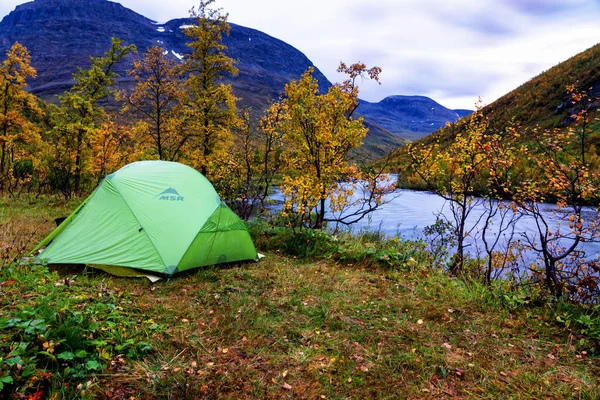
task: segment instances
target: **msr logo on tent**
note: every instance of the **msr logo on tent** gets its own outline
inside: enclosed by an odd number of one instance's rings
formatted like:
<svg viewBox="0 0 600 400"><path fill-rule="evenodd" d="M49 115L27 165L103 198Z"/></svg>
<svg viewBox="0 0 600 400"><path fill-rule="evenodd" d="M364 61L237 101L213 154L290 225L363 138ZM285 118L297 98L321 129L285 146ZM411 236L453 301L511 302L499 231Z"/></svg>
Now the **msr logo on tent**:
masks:
<svg viewBox="0 0 600 400"><path fill-rule="evenodd" d="M184 197L179 195L179 194L176 189L169 187L169 188L163 191L163 192L156 196L158 200L165 201L184 201Z"/></svg>

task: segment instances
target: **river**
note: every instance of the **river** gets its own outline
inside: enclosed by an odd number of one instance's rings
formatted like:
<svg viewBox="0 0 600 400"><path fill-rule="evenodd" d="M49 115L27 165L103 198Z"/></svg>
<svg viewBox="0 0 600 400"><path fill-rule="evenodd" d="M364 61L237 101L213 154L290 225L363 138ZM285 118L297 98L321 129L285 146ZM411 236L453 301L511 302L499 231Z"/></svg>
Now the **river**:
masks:
<svg viewBox="0 0 600 400"><path fill-rule="evenodd" d="M352 226L352 231L356 232L365 229L382 232L390 236L397 235L406 239L417 239L422 237L424 228L436 223L436 215L441 213L448 218L452 217L448 203L437 194L430 192L399 189L386 198L388 202L362 220ZM484 221L480 217L485 211L484 206L477 201L467 221L467 230L472 230L472 234L467 238L468 252L474 254L482 251L481 235L476 231L483 227ZM541 204L540 206L545 212L552 231L559 229L564 232L568 231L568 223L564 220L565 214L557 210L556 204ZM537 234L535 222L532 217L522 216L514 225L515 232L514 239L521 239L526 235L534 239ZM588 259L596 258L600 253L600 243L588 243L581 245ZM500 222L496 217L489 234L490 238L497 235ZM586 207L583 213L589 217L599 216L594 207ZM499 246L505 246L508 233L503 233ZM271 198L278 201L284 200L277 190Z"/></svg>

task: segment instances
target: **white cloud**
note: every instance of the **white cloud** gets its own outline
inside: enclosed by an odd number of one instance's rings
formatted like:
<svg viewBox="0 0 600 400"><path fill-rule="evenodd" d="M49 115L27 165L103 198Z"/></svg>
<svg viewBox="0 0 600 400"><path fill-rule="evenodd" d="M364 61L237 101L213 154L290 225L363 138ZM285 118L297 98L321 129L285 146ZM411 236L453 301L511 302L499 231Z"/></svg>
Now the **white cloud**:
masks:
<svg viewBox="0 0 600 400"><path fill-rule="evenodd" d="M348 62L360 61L383 68L382 85L363 84L361 96L372 102L393 94L414 94L430 96L442 104L454 108L472 108L479 95L489 103L546 69L594 45L600 37L600 26L597 22L600 12L596 0L385 0L366 2L362 0L306 0L299 2L268 0L218 0L216 5L228 13L231 22L257 29L283 40L303 51L331 81L341 79L335 71L340 60ZM190 0L172 0L168 2L135 0L121 0L123 5L159 22L188 15L188 10L198 2ZM5 15L22 0L1 0L0 14Z"/></svg>

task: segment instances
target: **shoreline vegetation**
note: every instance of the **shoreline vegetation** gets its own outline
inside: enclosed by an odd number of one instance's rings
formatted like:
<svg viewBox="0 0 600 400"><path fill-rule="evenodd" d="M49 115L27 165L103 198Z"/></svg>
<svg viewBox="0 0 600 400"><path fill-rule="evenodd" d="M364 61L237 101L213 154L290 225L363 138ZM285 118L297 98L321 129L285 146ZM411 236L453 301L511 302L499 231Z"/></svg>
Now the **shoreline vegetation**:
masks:
<svg viewBox="0 0 600 400"><path fill-rule="evenodd" d="M3 264L0 274L0 380L3 384L2 394L17 393L34 398L313 398L467 398L598 398L600 394L600 366L598 362L600 331L598 307L578 305L553 297L535 285L515 285L509 280L486 285L475 273L453 277L444 272L444 265L435 262L423 242L405 242L373 232L333 236L316 229L294 236L287 228L258 221L249 225L258 250L267 254L260 262L199 269L155 284L143 279L123 279L84 267L51 268L33 265L21 257L53 228L53 218L68 214L77 204L48 198L31 201L0 198L0 216Z"/></svg>
<svg viewBox="0 0 600 400"><path fill-rule="evenodd" d="M345 80L321 92L312 67L286 85L284 95L264 110L239 109L231 87L221 78L238 74L235 60L226 55L222 38L230 32L226 12L211 7L215 0L203 0L189 12L194 23L185 28L190 53L178 61L156 46L138 55L136 48L115 37L103 57L90 57L91 67L73 74L73 87L58 97L59 105L45 104L26 91L26 79L37 76L27 49L15 41L0 65L0 226L0 397L36 399L91 398L473 398L559 398L600 399L600 262L588 259L579 244L600 240L600 218L587 219L585 205L600 198L600 171L596 111L600 102L587 87L574 83L563 88L571 125L549 129L509 124L497 129L478 105L475 113L438 133L400 149L400 163L391 155L377 164L362 166L351 162L369 130L354 114L360 103L357 83L366 79L379 82L380 68L359 63L338 65ZM54 218L66 215L108 174L132 162L149 159L181 162L201 172L212 183L221 198L244 220L261 215L247 223L257 249L267 257L259 262L201 268L157 283L113 277L90 268L35 265L25 254L52 229ZM425 229L423 239L409 241L368 231L328 233L327 226L351 226L380 207L396 185L385 172L393 167L411 184L424 184L445 200L452 214ZM130 59L134 85L127 93L116 88L118 64ZM564 218L558 229L552 229L542 202L555 198ZM265 213L274 182L279 183L284 202L277 216ZM514 228L521 215L533 218L535 230L519 241ZM474 236L486 250L483 258L471 258L465 248ZM475 233L470 223L477 206L485 207L484 228ZM114 99L121 112L109 113L103 105ZM536 262L523 262L523 251L535 251ZM508 236L508 247L499 242L500 235Z"/></svg>

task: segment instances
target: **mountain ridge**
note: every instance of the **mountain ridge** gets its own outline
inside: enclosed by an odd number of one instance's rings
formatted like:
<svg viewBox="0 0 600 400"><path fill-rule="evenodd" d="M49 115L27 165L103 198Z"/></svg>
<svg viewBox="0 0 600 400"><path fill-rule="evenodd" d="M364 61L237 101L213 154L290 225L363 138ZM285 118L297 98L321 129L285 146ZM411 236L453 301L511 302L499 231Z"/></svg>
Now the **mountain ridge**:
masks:
<svg viewBox="0 0 600 400"><path fill-rule="evenodd" d="M72 75L78 67L85 68L90 65L89 56L100 56L109 48L111 36L115 36L127 43L135 43L141 53L155 44L163 47L171 57L179 59L187 52L187 38L184 33L185 26L193 22L188 18L176 18L163 23L159 23L125 7L119 3L107 0L36 0L19 5L0 21L0 51L2 55L16 40L28 48L32 57L32 65L38 70L38 78L30 81L29 91L47 101L57 103L56 95L64 92L73 84ZM314 67L314 76L319 82L319 89L325 92L332 84L322 73L302 52L287 43L257 30L230 23L231 29L230 35L223 38L229 56L238 60L238 77L225 78L225 82L232 85L235 95L242 99L241 104L260 111L282 95L285 84L292 80L297 80L308 67ZM406 142L404 137L415 138L430 131L448 121L424 122L417 133L411 131L406 124L390 123L390 119L407 118L383 101L378 103L362 102L356 113L365 117L365 123L370 129L359 158L366 160L382 156ZM118 83L125 88L133 86L133 80L126 75L127 64L116 70L121 76ZM456 114L446 113L449 122L456 120Z"/></svg>
<svg viewBox="0 0 600 400"><path fill-rule="evenodd" d="M169 55L174 58L187 52L187 38L180 27L190 23L190 18L175 19L160 24L115 2L104 0L36 0L18 6L0 21L0 50L5 52L16 40L28 48L32 56L32 63L38 70L38 78L30 83L31 92L48 101L53 95L52 86L58 94L70 86L72 73L79 67L85 68L90 64L89 56L101 56L110 45L110 37L115 36L127 43L135 43L141 53L153 45L159 45L169 51ZM238 67L242 79L226 79L239 92L252 91L256 97L257 88L248 88L244 86L249 80L247 76L266 79L270 89L280 88L292 78L298 79L309 66L315 67L315 77L320 81L320 90L326 90L331 84L304 54L286 43L259 31L231 23L231 34L223 38L231 57L239 60ZM266 42L271 53L269 58L264 59ZM121 81L128 79L122 66ZM281 92L272 89L270 95L277 97ZM69 41L63 40L67 34Z"/></svg>
<svg viewBox="0 0 600 400"><path fill-rule="evenodd" d="M487 118L490 129L501 131L508 126L518 126L524 129L530 129L538 127L544 129L567 127L574 122L571 117L577 104L572 100L569 90L570 85L578 92L585 92L592 101L588 106L591 113L595 115L600 104L600 44L597 44L541 73L506 94L488 105L482 108L481 112ZM441 139L450 134L443 129L433 134ZM453 132L458 133L463 127L458 123ZM594 133L598 133L600 126L596 124Z"/></svg>
<svg viewBox="0 0 600 400"><path fill-rule="evenodd" d="M481 113L486 118L489 131L503 132L509 126L518 128L521 133L521 139L525 144L531 139L528 133L534 129L566 128L575 122L572 116L580 105L573 100L568 90L571 85L577 92L584 91L591 101L586 105L592 123L588 127L587 140L595 149L600 149L600 123L597 119L600 108L600 43L586 50L562 62L524 83L481 109ZM442 147L449 145L457 135L463 133L466 129L468 118L456 121L451 127L444 127L431 134L418 139L418 143L427 146L437 143ZM391 154L390 168L398 170L408 170L410 162L405 146L401 146Z"/></svg>
<svg viewBox="0 0 600 400"><path fill-rule="evenodd" d="M357 110L357 114L369 117L394 134L404 137L410 140L416 140L442 127L448 122L453 122L469 113L469 110L458 110L462 113L446 108L429 97L414 95L410 96L406 95L393 95L387 97L376 103L361 100L360 106Z"/></svg>

